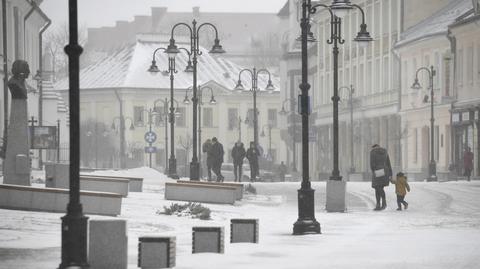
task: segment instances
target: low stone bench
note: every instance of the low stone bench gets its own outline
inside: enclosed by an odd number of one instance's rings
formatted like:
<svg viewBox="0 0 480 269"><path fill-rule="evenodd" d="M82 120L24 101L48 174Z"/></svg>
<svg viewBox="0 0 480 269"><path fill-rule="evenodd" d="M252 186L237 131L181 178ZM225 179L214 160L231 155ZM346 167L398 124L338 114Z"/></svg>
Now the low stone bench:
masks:
<svg viewBox="0 0 480 269"><path fill-rule="evenodd" d="M128 248L127 225L126 220L112 219L114 220L90 220L88 228L89 230L89 245L88 252L89 250L88 261L91 269L127 269L128 263Z"/></svg>
<svg viewBox="0 0 480 269"><path fill-rule="evenodd" d="M67 204L69 200L69 189L45 188L24 186L16 185L0 184L0 208L9 209L55 212L66 212ZM116 193L81 191L80 198L83 208L84 213L89 214L93 214L115 216L121 214L121 208L122 196Z"/></svg>
<svg viewBox="0 0 480 269"><path fill-rule="evenodd" d="M165 200L174 200L196 202L214 203L227 204L234 204L236 199L236 187L221 186L206 184L186 183L175 183L165 182Z"/></svg>
<svg viewBox="0 0 480 269"><path fill-rule="evenodd" d="M143 269L164 268L170 268L175 267L176 259L176 237L139 237L138 252L138 267Z"/></svg>
<svg viewBox="0 0 480 269"><path fill-rule="evenodd" d="M250 243L258 243L259 233L259 223L258 219L231 219L230 230L231 231L230 238L230 242L233 243L247 242Z"/></svg>
<svg viewBox="0 0 480 269"><path fill-rule="evenodd" d="M143 180L145 179L138 177L132 177L114 176L98 175L84 174L80 174L81 177L92 177L103 178L107 178L124 179L129 180L129 192L142 192L143 190Z"/></svg>
<svg viewBox="0 0 480 269"><path fill-rule="evenodd" d="M192 253L212 252L215 253L224 253L224 227L192 227Z"/></svg>
<svg viewBox="0 0 480 269"><path fill-rule="evenodd" d="M129 187L129 180L125 179L106 177L94 177L80 175L80 186L81 190L94 191L107 192L118 193L124 197L128 197Z"/></svg>
<svg viewBox="0 0 480 269"><path fill-rule="evenodd" d="M185 183L202 184L214 186L219 186L234 187L236 190L236 200L240 200L244 197L243 196L244 185L240 183L219 182L197 181L193 181L177 180L177 183Z"/></svg>

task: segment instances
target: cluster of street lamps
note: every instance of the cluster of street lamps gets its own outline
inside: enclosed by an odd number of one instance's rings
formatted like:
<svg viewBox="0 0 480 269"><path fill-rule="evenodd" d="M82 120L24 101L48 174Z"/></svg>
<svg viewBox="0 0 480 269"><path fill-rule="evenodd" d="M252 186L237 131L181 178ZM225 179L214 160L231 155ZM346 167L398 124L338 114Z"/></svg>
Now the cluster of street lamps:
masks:
<svg viewBox="0 0 480 269"><path fill-rule="evenodd" d="M298 201L299 213L298 220L294 223L293 234L320 233L320 225L315 218L314 209L314 191L311 187L309 176L309 111L310 103L308 92L310 88L308 81L308 42L315 40L310 30L311 26L310 24L311 16L316 13L318 8L325 8L330 14L330 37L326 43L333 45L333 95L332 99L333 103L333 171L330 180L342 181L338 167L338 104L339 100L338 91L338 60L339 50L338 45L345 42L341 35L341 25L342 17L347 12L356 8L362 13L362 23L360 26L360 30L354 40L362 47L367 46L369 42L373 40L368 32L363 9L359 6L350 2L350 0L333 0L330 5L314 3L310 0L302 0L302 15L300 24L301 28L301 67L302 81L299 87L301 91L300 100L300 107L302 118L302 182L301 187L298 191Z"/></svg>

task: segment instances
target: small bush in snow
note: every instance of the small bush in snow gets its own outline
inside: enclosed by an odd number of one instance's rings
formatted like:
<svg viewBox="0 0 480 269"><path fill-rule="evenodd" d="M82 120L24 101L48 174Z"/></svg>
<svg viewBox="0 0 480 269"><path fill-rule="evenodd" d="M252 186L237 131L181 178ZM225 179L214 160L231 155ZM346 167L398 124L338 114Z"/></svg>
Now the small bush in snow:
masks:
<svg viewBox="0 0 480 269"><path fill-rule="evenodd" d="M250 194L257 194L256 188L251 184L248 184L245 188L245 193Z"/></svg>
<svg viewBox="0 0 480 269"><path fill-rule="evenodd" d="M163 212L157 210L157 214L173 215L180 216L188 216L192 218L198 218L204 220L209 220L211 212L209 208L203 206L199 203L194 203L190 202L184 204L172 203L169 207L165 206Z"/></svg>

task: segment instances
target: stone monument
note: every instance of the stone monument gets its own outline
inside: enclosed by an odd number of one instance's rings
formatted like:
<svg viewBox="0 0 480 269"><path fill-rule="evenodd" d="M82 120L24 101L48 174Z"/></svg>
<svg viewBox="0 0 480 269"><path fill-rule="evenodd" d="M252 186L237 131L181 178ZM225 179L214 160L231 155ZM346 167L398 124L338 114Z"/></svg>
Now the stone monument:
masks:
<svg viewBox="0 0 480 269"><path fill-rule="evenodd" d="M4 184L25 185L30 186L30 157L29 155L30 145L28 123L27 100L27 89L25 83L25 79L29 77L30 72L29 67L27 62L22 60L16 60L12 66L12 76L8 82L8 87L10 91L12 98L9 126L7 132L7 143L6 148Z"/></svg>

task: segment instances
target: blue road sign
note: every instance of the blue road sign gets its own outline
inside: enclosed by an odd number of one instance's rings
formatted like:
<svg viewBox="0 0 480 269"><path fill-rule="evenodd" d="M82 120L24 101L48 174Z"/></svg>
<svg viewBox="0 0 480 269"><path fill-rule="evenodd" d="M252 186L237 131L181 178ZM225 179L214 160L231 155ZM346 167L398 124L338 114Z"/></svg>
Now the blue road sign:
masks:
<svg viewBox="0 0 480 269"><path fill-rule="evenodd" d="M154 146L148 146L146 147L145 148L145 153L155 153L157 152L157 148Z"/></svg>
<svg viewBox="0 0 480 269"><path fill-rule="evenodd" d="M157 137L156 133L152 132L153 131L149 131L145 133L144 138L147 143L151 143L150 144L155 142L157 138Z"/></svg>

